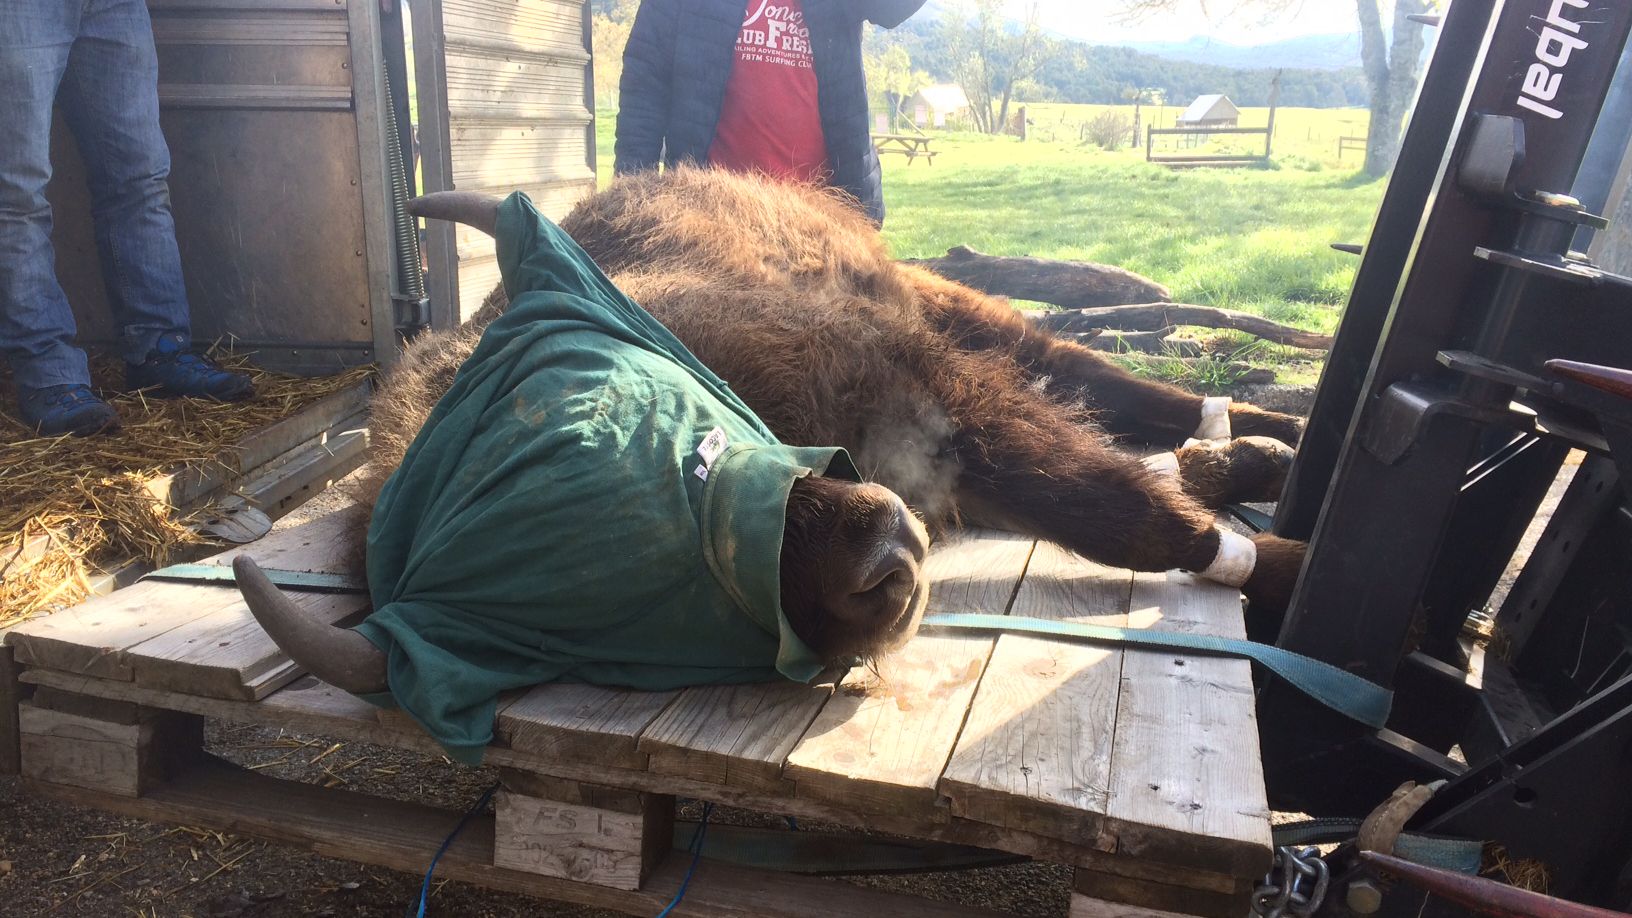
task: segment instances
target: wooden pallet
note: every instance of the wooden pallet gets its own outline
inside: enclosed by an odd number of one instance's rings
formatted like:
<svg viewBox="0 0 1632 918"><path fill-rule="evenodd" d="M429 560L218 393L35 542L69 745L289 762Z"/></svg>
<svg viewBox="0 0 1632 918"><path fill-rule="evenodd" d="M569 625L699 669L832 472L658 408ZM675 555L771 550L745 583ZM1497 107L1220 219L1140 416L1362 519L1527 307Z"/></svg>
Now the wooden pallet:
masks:
<svg viewBox="0 0 1632 918"><path fill-rule="evenodd" d="M880 669L813 686L780 683L645 693L576 685L544 685L502 700L488 760L513 776L487 826L461 843L447 875L546 896L645 913L673 894L685 857L669 854L665 821L679 795L941 842L981 846L1077 867L1076 915L1136 914L1140 908L1206 915L1241 915L1252 882L1268 868L1270 841L1249 668L1244 661L1077 645L1017 636L925 634ZM254 623L233 589L219 586L143 583L20 627L7 636L22 690L46 693L24 707L22 771L34 790L146 818L217 826L397 869L420 871L453 815L270 779L205 759L148 754L146 744L188 735L188 718L214 717L435 753L435 744L402 714L380 710L297 671ZM1137 574L1097 566L1045 543L999 532L969 532L934 546L931 610L1017 614L1242 637L1239 595L1183 574ZM799 897L832 907L834 895L881 895L819 881L711 865L688 895L696 914L815 914ZM247 549L266 566L338 571L354 519L341 512L270 536ZM361 597L306 594L296 600L332 621L352 621L367 612ZM743 885L788 891L787 903L741 899ZM563 836L561 826L594 823L602 833L588 840ZM90 777L103 762L115 774L102 784ZM885 914L920 914L892 899ZM145 712L98 713L105 702ZM922 914L975 914L938 905Z"/></svg>

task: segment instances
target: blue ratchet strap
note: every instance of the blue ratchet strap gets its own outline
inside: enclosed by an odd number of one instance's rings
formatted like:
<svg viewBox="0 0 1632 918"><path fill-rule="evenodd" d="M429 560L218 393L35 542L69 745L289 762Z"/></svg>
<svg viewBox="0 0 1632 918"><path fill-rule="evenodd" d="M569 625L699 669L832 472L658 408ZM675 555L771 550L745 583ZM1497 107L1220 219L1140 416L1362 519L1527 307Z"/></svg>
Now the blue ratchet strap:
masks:
<svg viewBox="0 0 1632 918"><path fill-rule="evenodd" d="M941 613L924 616L923 625L928 627L1024 634L1120 645L1138 649L1172 650L1253 660L1326 707L1378 730L1385 726L1392 703L1392 691L1326 663L1267 644L1213 636L1096 625L1017 616L962 613Z"/></svg>

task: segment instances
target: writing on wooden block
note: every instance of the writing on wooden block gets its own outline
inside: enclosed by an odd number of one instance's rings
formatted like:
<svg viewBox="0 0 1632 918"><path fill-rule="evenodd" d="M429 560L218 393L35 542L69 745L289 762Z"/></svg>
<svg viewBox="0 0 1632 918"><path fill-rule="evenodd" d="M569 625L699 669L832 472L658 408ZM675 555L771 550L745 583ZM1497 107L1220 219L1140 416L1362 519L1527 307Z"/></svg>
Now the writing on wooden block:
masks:
<svg viewBox="0 0 1632 918"><path fill-rule="evenodd" d="M202 720L193 716L157 712L135 718L137 723L119 723L42 707L26 701L19 708L21 772L23 776L46 782L73 786L133 797L162 782L174 765L195 756L202 743Z"/></svg>
<svg viewBox="0 0 1632 918"><path fill-rule="evenodd" d="M496 796L494 866L620 889L637 890L669 842L669 823L653 806L633 813L542 799L504 790ZM662 833L662 845L655 844L656 833Z"/></svg>

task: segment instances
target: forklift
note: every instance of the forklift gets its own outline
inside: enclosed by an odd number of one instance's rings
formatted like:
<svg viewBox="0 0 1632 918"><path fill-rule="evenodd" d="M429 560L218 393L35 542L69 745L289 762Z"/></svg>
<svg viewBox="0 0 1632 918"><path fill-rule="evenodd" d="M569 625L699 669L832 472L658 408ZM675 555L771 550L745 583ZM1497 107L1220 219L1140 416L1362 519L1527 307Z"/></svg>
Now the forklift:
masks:
<svg viewBox="0 0 1632 918"><path fill-rule="evenodd" d="M1618 911L1632 910L1632 502L1632 277L1631 207L1632 5L1624 0L1456 0L1434 23L1440 32L1369 238L1272 529L1310 544L1298 587L1285 617L1248 609L1251 637L1326 662L1392 689L1395 701L1385 729L1366 728L1317 704L1271 675L1259 682L1258 716L1270 805L1316 817L1308 826L1341 827L1320 840L1352 838L1354 824L1408 780L1432 789L1403 827L1420 838L1500 845L1503 858L1543 865L1549 895ZM1459 914L1464 908L1408 882L1382 889L1353 842L1324 854L1292 844L1280 850L1259 914ZM1556 481L1564 491L1505 599L1488 608L1494 590Z"/></svg>

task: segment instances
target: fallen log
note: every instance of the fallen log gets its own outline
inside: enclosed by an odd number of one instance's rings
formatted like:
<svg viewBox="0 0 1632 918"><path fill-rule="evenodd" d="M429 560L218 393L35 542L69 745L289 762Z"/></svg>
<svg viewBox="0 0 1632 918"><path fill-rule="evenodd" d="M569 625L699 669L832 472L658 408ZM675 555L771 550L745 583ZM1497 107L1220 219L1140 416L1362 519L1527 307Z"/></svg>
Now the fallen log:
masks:
<svg viewBox="0 0 1632 918"><path fill-rule="evenodd" d="M1200 342L1170 337L1175 328L1168 327L1154 331L1095 330L1088 332L1070 334L1073 338L1094 350L1116 353L1140 353L1164 355L1174 357L1196 357L1202 354Z"/></svg>
<svg viewBox="0 0 1632 918"><path fill-rule="evenodd" d="M1067 308L1091 307L1166 300L1171 294L1166 287L1140 275L1118 267L1087 262L1063 261L1026 257L988 255L962 245L950 248L942 258L904 260L909 264L922 266L944 277L990 294L1043 302Z"/></svg>
<svg viewBox="0 0 1632 918"><path fill-rule="evenodd" d="M1153 302L1141 304L1093 307L1036 315L1032 319L1038 326L1061 332L1076 332L1111 328L1135 331L1154 331L1176 324L1243 331L1272 342L1306 349L1329 350L1333 341L1330 336L1310 332L1247 313L1189 304Z"/></svg>

